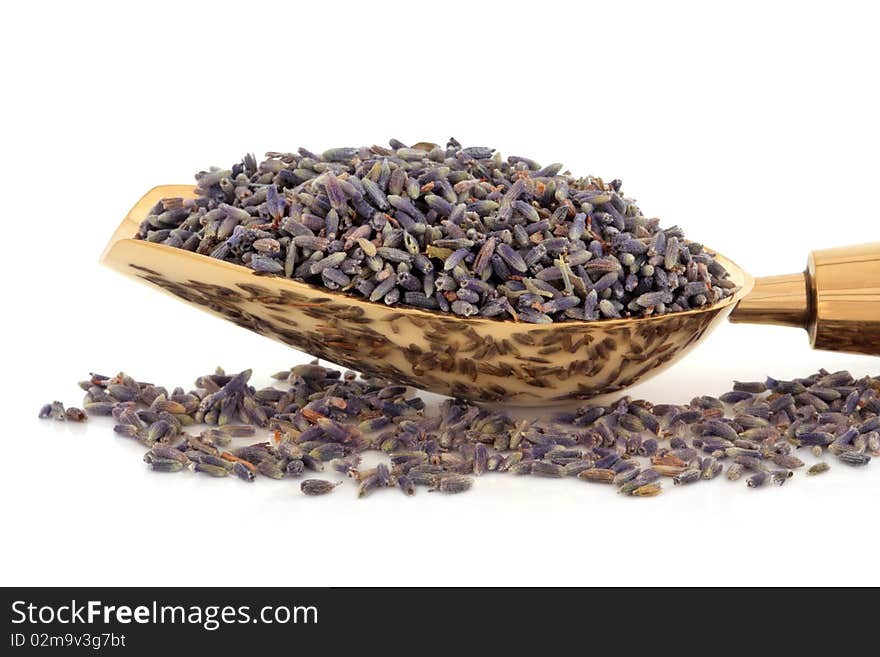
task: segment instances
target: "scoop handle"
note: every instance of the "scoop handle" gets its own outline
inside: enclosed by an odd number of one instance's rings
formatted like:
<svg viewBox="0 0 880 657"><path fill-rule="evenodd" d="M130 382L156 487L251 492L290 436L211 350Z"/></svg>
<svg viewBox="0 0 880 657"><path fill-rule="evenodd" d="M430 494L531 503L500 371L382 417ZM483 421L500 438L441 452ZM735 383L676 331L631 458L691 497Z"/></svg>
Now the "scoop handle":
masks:
<svg viewBox="0 0 880 657"><path fill-rule="evenodd" d="M801 273L756 279L754 288L736 307L730 317L730 322L772 324L805 328L815 349L880 355L880 242L860 245L813 251L809 256L806 270Z"/></svg>

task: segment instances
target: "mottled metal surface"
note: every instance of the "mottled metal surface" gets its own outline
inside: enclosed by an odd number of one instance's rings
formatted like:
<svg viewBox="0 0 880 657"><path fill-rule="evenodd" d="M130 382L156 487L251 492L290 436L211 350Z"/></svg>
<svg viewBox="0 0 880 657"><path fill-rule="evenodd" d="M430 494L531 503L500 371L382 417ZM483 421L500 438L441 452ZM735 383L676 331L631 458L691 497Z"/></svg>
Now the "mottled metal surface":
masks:
<svg viewBox="0 0 880 657"><path fill-rule="evenodd" d="M406 307L389 307L277 277L257 276L247 268L178 249L128 238L148 207L164 196L181 195L186 186L154 188L138 203L114 235L102 258L105 264L242 326L327 360L372 375L387 377L427 390L483 402L502 402L525 406L587 398L624 389L674 363L714 325L722 321L753 284L751 278L730 261L719 257L740 288L735 295L709 308L645 318L588 322L575 321L541 325L477 318L462 318Z"/></svg>

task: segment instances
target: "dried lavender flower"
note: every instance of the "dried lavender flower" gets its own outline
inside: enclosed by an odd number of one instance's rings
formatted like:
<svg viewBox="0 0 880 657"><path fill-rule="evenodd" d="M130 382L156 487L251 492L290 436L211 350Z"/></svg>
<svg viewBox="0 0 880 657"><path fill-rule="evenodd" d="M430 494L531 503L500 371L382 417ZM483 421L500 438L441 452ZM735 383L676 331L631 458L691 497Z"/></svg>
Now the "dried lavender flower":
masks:
<svg viewBox="0 0 880 657"><path fill-rule="evenodd" d="M281 480L324 468L324 458L336 472L355 479L362 496L379 488L396 486L409 495L419 486L452 493L470 489L473 474L503 473L549 477L576 476L585 481L612 484L622 495L653 496L660 492L659 478L670 477L679 485L717 477L728 462L727 479L738 480L747 469L749 487L786 483L804 463L806 448L795 453L798 446L826 449L846 464L865 466L880 447L880 377L855 379L846 372L821 372L789 382L768 378L766 384L734 384L743 390L695 397L687 405L656 404L626 397L606 405L589 404L551 417L516 421L503 411L490 411L462 400L446 399L435 413L403 384L323 367L314 361L275 374L282 387L255 388L250 384L251 370L229 375L221 369L196 379L195 389L166 388L138 381L122 372L113 377L93 374L81 384L87 395L84 407L101 403L99 414L113 417L115 434L139 441L150 448L143 458L153 470L165 472L195 471L221 478L230 474L249 482L259 474ZM40 417L77 418L76 408L55 402L40 409ZM370 450L382 451L391 462L366 469L359 466L362 452ZM306 493L338 484L309 479L300 487ZM826 462L808 468L808 475L827 471ZM466 238L458 237L440 243L459 247ZM202 430L187 427L203 420L211 426ZM340 188L347 194L346 180L340 177Z"/></svg>
<svg viewBox="0 0 880 657"><path fill-rule="evenodd" d="M334 483L326 480L318 479L307 479L302 481L300 487L302 493L309 496L323 495L331 492L343 482Z"/></svg>
<svg viewBox="0 0 880 657"><path fill-rule="evenodd" d="M830 466L825 462L819 462L810 467L807 471L807 474L812 476L824 473L830 470Z"/></svg>
<svg viewBox="0 0 880 657"><path fill-rule="evenodd" d="M734 287L722 265L699 244L685 240L679 228L661 229L658 220L643 215L633 200L622 195L620 181L606 182L595 176L575 177L557 165L530 167L530 158L503 158L491 147L466 147L451 139L446 148L424 143L409 148L392 139L389 147L338 147L315 154L303 148L294 153L268 153L266 160L255 166L240 164L196 173L197 199L184 204L170 198L158 204L142 222L136 237L246 266L259 275L283 276L389 305L402 304L468 317L477 315L539 323L661 314L711 304L733 293ZM539 305L507 284L519 280L552 296ZM434 295L435 272L449 272L441 295ZM764 384L736 384L751 393ZM473 279L481 282L480 291L468 287ZM113 394L130 395L124 385Z"/></svg>

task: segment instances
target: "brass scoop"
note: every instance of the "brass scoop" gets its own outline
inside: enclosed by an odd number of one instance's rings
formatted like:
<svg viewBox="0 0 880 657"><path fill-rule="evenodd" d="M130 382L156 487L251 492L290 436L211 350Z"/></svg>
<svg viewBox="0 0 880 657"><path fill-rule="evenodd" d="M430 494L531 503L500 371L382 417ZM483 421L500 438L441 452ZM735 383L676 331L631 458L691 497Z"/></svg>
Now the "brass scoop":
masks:
<svg viewBox="0 0 880 657"><path fill-rule="evenodd" d="M249 329L329 361L369 374L404 382L418 388L477 401L531 406L614 393L656 374L677 361L711 329L730 315L730 321L781 325L806 328L814 348L880 355L880 243L812 252L805 273L754 279L728 258L715 254L739 288L735 294L709 307L649 317L598 321L571 321L542 325L453 315L407 307L391 307L280 277L257 276L249 268L176 248L134 239L140 222L162 197L195 197L191 185L170 185L153 188L139 200L121 223L103 253L102 262L117 271L149 283Z"/></svg>

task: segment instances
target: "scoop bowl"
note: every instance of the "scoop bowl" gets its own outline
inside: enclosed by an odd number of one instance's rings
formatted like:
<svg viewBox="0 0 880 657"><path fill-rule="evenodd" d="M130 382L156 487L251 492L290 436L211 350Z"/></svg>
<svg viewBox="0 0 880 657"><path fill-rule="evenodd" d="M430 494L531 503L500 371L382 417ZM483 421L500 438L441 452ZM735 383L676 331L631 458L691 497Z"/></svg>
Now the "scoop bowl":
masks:
<svg viewBox="0 0 880 657"><path fill-rule="evenodd" d="M733 294L712 306L655 316L586 322L570 321L541 325L505 320L458 317L450 314L401 306L391 307L281 277L258 276L249 268L184 250L132 238L151 207L164 197L195 197L192 185L167 185L153 188L136 203L113 235L101 258L105 265L242 326L313 355L366 374L391 379L430 391L481 402L529 406L556 404L618 392L659 373L679 360L712 329L736 310L733 320L807 327L813 342L823 348L875 353L880 349L880 244L812 253L805 273L756 280L728 258L714 253L737 286ZM864 287L865 276L877 278L876 288Z"/></svg>
<svg viewBox="0 0 880 657"><path fill-rule="evenodd" d="M619 391L658 373L676 362L716 324L724 320L752 287L753 279L729 259L716 255L738 287L734 295L706 308L649 317L588 322L571 321L542 325L482 318L462 318L439 312L406 307L390 307L285 278L259 276L246 267L164 245L133 239L139 224L154 204L164 197L194 197L194 187L187 185L170 185L153 188L136 203L112 237L101 259L106 265L251 330L337 364L368 374L393 379L425 390L485 402L505 401L522 407L563 402Z"/></svg>

